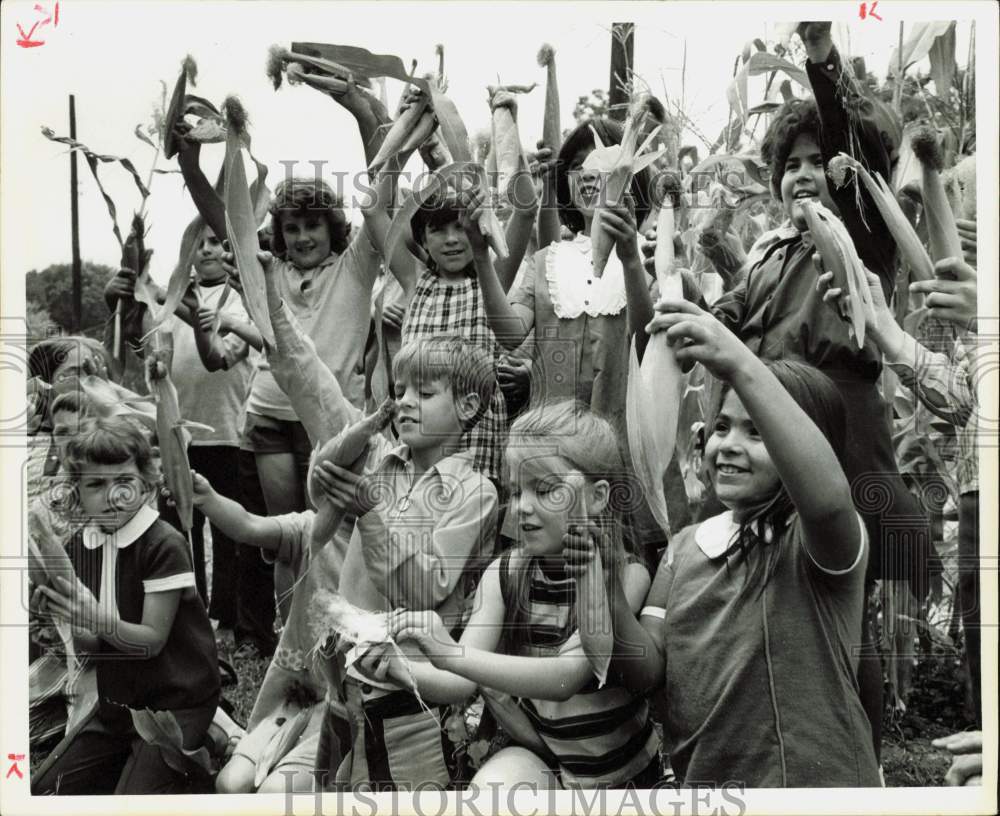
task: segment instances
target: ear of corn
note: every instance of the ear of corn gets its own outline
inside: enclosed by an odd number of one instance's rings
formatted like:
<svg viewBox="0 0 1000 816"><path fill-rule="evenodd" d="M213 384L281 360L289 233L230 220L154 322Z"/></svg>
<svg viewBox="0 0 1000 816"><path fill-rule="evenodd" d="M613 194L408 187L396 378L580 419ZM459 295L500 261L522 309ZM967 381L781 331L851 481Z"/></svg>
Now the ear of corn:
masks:
<svg viewBox="0 0 1000 816"><path fill-rule="evenodd" d="M874 309L864 267L856 251L853 241L842 222L824 206L811 200L802 200L801 207L814 242L826 269L833 273L833 286L848 291L851 309L851 327L859 349L864 345L866 318L874 323Z"/></svg>
<svg viewBox="0 0 1000 816"><path fill-rule="evenodd" d="M257 258L259 243L257 232L257 221L242 161L241 138L234 128L230 128L226 143L224 196L227 234L235 259L243 291L244 300L249 314L265 342L273 346L275 342L267 308L263 270Z"/></svg>
<svg viewBox="0 0 1000 816"><path fill-rule="evenodd" d="M592 259L595 276L601 277L615 242L600 225L602 212L608 207L621 205L634 175L660 156L665 150L650 151L659 128L651 132L640 148L639 140L645 120L648 114L646 106L640 100L632 105L620 145L602 146L595 132L595 148L584 162L583 168L596 170L605 174L601 195L601 203L595 209L591 230Z"/></svg>
<svg viewBox="0 0 1000 816"><path fill-rule="evenodd" d="M429 138L435 129L437 124L433 113L429 111L425 110L402 146L399 152L404 154L417 149Z"/></svg>
<svg viewBox="0 0 1000 816"><path fill-rule="evenodd" d="M328 461L345 468L360 472L371 437L385 429L395 415L396 404L393 399L387 397L375 412L359 420L315 451L312 462ZM333 537L343 520L344 514L325 497L315 497L317 508L312 529L311 544L312 552L316 553Z"/></svg>
<svg viewBox="0 0 1000 816"><path fill-rule="evenodd" d="M828 173L839 188L846 182L846 172L849 168L856 174L875 203L898 247L901 255L916 280L930 280L933 276L933 265L921 241L910 222L902 211L896 198L886 181L877 173L873 176L856 160L844 153L841 153L830 162Z"/></svg>
<svg viewBox="0 0 1000 816"><path fill-rule="evenodd" d="M173 499L182 528L188 532L192 529L193 517L193 483L187 450L190 438L180 413L177 393L169 374L173 348L172 336L158 331L155 339L157 346L146 353L146 383L156 403L156 430L164 479Z"/></svg>
<svg viewBox="0 0 1000 816"><path fill-rule="evenodd" d="M546 93L544 109L543 130L543 140L546 146L557 152L561 145L562 137L560 123L559 96L556 69L555 52L551 45L546 44L541 47L538 56L538 61L541 66L546 68Z"/></svg>
<svg viewBox="0 0 1000 816"><path fill-rule="evenodd" d="M28 517L29 572L35 585L52 584L55 577L63 577L72 582L76 574L65 548L64 536L60 536L55 530L46 512L40 508L28 505Z"/></svg>
<svg viewBox="0 0 1000 816"><path fill-rule="evenodd" d="M407 142L429 108L429 101L424 94L419 101L409 107L400 114L386 135L378 152L369 166L369 170L376 170L392 157L400 153L403 147Z"/></svg>
<svg viewBox="0 0 1000 816"><path fill-rule="evenodd" d="M254 782L255 789L260 787L273 770L279 761L286 756L299 739L307 726L312 715L312 707L300 709L294 716L289 716L272 736L257 762L255 769Z"/></svg>
<svg viewBox="0 0 1000 816"><path fill-rule="evenodd" d="M935 262L948 258L964 258L953 212L941 178L942 159L935 132L927 126L914 132L911 142L914 154L920 164L925 217L927 222L930 253Z"/></svg>
<svg viewBox="0 0 1000 816"><path fill-rule="evenodd" d="M493 152L497 171L497 188L503 198L510 201L510 186L515 176L524 166L519 134L516 121L510 108L506 106L497 106L492 109ZM490 87L491 100L500 89Z"/></svg>
<svg viewBox="0 0 1000 816"><path fill-rule="evenodd" d="M613 627L600 550L598 546L584 573L576 580L576 601L577 621L584 651L593 669L600 689L605 684L614 646ZM586 535L588 520L584 491L586 481L581 473L574 471L566 475L566 485L571 492L572 500L568 523L578 526Z"/></svg>
<svg viewBox="0 0 1000 816"><path fill-rule="evenodd" d="M670 530L663 478L674 452L683 383L683 377L665 333L660 332L649 338L640 365L635 337L631 344L626 395L626 428L632 462L652 515L668 537ZM675 228L672 196L677 192L672 188L664 198L657 219L657 243L654 253L654 264L660 297L683 298L683 291L680 273L676 270L673 244Z"/></svg>
<svg viewBox="0 0 1000 816"><path fill-rule="evenodd" d="M157 747L164 762L175 772L186 775L194 772L204 775L211 773L211 762L207 749L203 746L193 750L183 748L183 736L174 714L170 710L129 709L135 730L147 744Z"/></svg>

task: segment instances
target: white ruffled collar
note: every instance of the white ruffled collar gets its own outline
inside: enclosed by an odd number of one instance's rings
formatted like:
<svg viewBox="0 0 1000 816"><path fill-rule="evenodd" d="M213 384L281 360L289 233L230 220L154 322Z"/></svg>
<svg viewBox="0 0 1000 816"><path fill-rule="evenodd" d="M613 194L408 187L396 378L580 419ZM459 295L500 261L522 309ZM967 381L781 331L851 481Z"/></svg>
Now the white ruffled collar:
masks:
<svg viewBox="0 0 1000 816"><path fill-rule="evenodd" d="M602 277L593 276L591 260L591 242L589 237L580 232L571 240L566 240L550 245L546 254L545 271L550 297L556 316L562 319L574 319L585 312L592 317L604 315L618 315L625 307L626 301L623 266L614 251L609 258Z"/></svg>

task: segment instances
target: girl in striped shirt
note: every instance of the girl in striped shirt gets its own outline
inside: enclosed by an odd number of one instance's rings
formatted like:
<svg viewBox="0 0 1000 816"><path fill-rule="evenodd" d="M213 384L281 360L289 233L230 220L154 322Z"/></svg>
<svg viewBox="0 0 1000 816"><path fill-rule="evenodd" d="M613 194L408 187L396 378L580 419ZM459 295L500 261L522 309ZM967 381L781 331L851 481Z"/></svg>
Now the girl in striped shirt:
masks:
<svg viewBox="0 0 1000 816"><path fill-rule="evenodd" d="M433 699L465 700L481 686L495 713L517 744L503 749L487 761L473 780L476 785L527 783L539 788L651 786L660 778L659 737L652 728L646 698L629 692L613 677L603 685L581 642L577 621L576 585L562 554L570 536L568 474L582 474L587 515L601 530L608 573L618 572L633 612L638 611L651 579L644 565L625 555L621 505L630 495L616 437L610 423L576 401L545 403L525 413L512 425L507 453L512 485L512 510L517 521L518 547L491 563L479 586L473 612L458 644L435 613L399 610L390 619L389 630L397 640L412 639L431 662L401 666L389 660L388 672L405 678L410 670L422 694Z"/></svg>

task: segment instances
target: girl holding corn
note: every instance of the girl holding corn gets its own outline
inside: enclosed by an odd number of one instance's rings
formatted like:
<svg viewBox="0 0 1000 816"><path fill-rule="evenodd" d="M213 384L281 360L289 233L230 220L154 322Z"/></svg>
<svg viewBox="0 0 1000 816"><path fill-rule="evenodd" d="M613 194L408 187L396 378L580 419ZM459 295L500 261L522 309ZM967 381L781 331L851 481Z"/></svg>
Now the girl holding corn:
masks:
<svg viewBox="0 0 1000 816"><path fill-rule="evenodd" d="M144 435L125 418L87 420L67 445L64 460L70 491L67 512L76 529L67 549L76 574L71 579L56 578L54 588L39 586L32 598L35 607L73 625L77 650L96 657L99 703L93 715L58 745L32 781L32 795L184 793L189 780L163 757L167 750L138 737L133 715L142 709L169 714L181 736L183 750L193 751L201 745L219 701L220 681L215 640L206 609L197 592L192 561L186 540L146 502L158 479L151 448Z"/></svg>
<svg viewBox="0 0 1000 816"><path fill-rule="evenodd" d="M860 152L857 158L889 179L900 128L890 112L862 95L854 80L841 68L841 59L831 40L830 23L801 23L798 30L809 56L806 68L815 98L789 101L775 114L762 145L762 157L770 165L772 194L781 200L794 230L783 231L750 266L740 283L713 303L712 312L763 360L798 360L823 370L838 387L848 413L844 468L866 525L871 551L868 566L869 588L875 579L909 578L918 598L924 595L931 534L921 508L900 477L891 440L887 409L877 389L882 360L878 350L870 340L859 349L846 324L824 305L816 288L815 243L808 230L802 200L819 202L842 219L863 264L878 276L887 297L895 286L895 242L868 192L850 185L837 189L826 180L825 165L840 152ZM861 636L865 647L859 678L876 748L880 745L882 710L882 670L867 620Z"/></svg>
<svg viewBox="0 0 1000 816"><path fill-rule="evenodd" d="M615 645L612 666L631 690L645 694L662 686L671 764L680 781L714 784L736 781L749 787L880 786L879 770L856 679L868 538L841 464L846 449L847 413L834 382L812 366L790 361L764 362L718 320L692 303L680 299L661 301L648 331L665 331L680 363L701 362L723 385L721 401L705 450L705 467L725 512L679 532L661 562L638 620L622 586L613 586L611 604ZM587 564L601 538L573 539L574 563Z"/></svg>
<svg viewBox="0 0 1000 816"><path fill-rule="evenodd" d="M458 702L481 690L514 743L490 757L471 782L475 785L535 785L538 789L612 787L651 788L661 777L658 734L653 727L645 695L631 692L599 660L611 651L591 650L580 605L603 584L620 583L625 613L635 615L650 584L648 569L626 549L627 528L621 504L630 494L621 480L625 472L613 426L580 403L569 400L545 403L525 412L512 424L507 451L518 546L494 561L486 570L478 588L471 616L457 645L435 611L397 610L389 619L389 632L399 641L412 640L431 662L404 665L394 657L384 667L391 677L413 678L422 695ZM599 535L604 566L588 589L566 562L566 548L586 530Z"/></svg>

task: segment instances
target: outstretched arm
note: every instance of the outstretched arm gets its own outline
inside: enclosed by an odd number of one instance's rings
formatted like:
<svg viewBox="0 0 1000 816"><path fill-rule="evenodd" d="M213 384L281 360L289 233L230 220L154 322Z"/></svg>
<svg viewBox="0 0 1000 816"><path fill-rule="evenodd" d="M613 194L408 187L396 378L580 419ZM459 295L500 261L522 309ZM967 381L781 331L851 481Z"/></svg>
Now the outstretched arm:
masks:
<svg viewBox="0 0 1000 816"><path fill-rule="evenodd" d="M830 444L814 423L762 361L716 319L689 302L664 300L656 307L665 313L658 315L650 325L650 331L665 330L679 361L690 360L703 363L716 378L730 383L764 444L782 483L795 506L802 524L808 551L814 562L827 572L845 571L857 563L859 523L847 478Z"/></svg>

